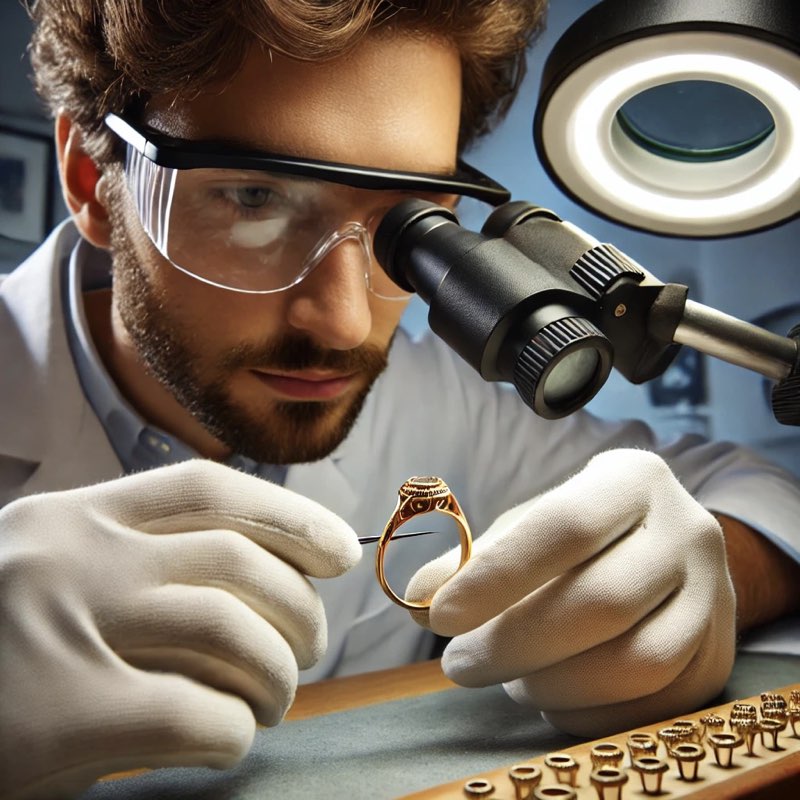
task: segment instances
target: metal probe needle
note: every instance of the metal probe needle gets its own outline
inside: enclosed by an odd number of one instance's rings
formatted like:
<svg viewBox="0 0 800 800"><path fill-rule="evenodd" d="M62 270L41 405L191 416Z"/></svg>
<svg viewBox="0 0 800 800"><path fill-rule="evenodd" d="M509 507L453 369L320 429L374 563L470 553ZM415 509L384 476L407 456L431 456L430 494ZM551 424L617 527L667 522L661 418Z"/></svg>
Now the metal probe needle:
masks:
<svg viewBox="0 0 800 800"><path fill-rule="evenodd" d="M402 532L396 533L392 536L392 540L417 536L432 534L436 533L436 531L411 531L409 532ZM358 540L361 545L377 542L381 537L381 535L372 535L368 536L359 537Z"/></svg>

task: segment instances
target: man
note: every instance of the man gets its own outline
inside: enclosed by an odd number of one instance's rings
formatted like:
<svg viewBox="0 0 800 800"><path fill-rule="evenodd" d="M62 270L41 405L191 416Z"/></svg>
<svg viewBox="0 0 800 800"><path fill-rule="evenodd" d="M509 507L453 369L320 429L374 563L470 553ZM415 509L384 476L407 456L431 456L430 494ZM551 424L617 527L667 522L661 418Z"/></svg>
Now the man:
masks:
<svg viewBox="0 0 800 800"><path fill-rule="evenodd" d="M465 686L504 682L510 694L568 731L597 735L699 706L720 690L731 670L736 632L794 609L797 568L758 529L789 550L800 498L791 478L736 447L684 441L659 446L641 423L609 424L580 413L558 423L542 422L502 387L486 384L438 341L411 342L397 327L406 301L370 256L370 239L384 211L411 193L454 206L457 156L514 93L525 48L542 11L531 1L386 3L228 2L41 0L32 6L37 28L32 51L38 86L54 110L61 179L72 218L2 284L0 355L6 380L0 452L5 509L0 514L2 703L2 795L15 798L73 794L105 772L129 767L237 763L251 743L256 722L277 725L292 700L301 669L307 679L383 667L429 656L432 635L383 597L355 535L381 530L399 485L412 474L440 474L457 494L479 538L473 560L442 588L452 555L432 561L412 578L411 596L435 595L427 624L452 640L444 654L445 670ZM411 545L430 559L440 551L434 536ZM378 189L359 183L364 167L377 174Z"/></svg>

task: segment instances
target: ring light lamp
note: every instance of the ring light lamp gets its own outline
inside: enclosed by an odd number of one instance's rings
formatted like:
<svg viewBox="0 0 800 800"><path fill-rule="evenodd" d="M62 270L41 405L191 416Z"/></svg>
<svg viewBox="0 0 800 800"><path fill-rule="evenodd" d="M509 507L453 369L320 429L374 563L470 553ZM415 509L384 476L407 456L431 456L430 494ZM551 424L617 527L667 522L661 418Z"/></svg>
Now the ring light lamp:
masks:
<svg viewBox="0 0 800 800"><path fill-rule="evenodd" d="M541 161L552 179L570 196L595 213L627 226L661 234L688 237L719 237L772 227L800 214L800 8L791 0L715 0L701 4L679 0L604 0L577 20L561 37L545 63L533 135Z"/></svg>

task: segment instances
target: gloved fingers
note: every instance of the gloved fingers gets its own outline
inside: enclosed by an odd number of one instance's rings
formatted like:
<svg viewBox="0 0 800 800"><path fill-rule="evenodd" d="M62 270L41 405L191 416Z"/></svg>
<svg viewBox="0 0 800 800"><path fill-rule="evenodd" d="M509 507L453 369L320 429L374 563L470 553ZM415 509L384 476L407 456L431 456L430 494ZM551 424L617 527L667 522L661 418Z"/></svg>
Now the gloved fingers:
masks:
<svg viewBox="0 0 800 800"><path fill-rule="evenodd" d="M551 581L524 599L478 627L456 636L449 644L443 658L443 668L452 679L465 686L484 686L507 681L557 665L622 635L658 614L661 607L674 601L683 576L661 566L658 551L651 551L641 537L630 536L616 543L614 547L581 567ZM432 629L441 635L453 635L438 625L438 596L431 607Z"/></svg>
<svg viewBox="0 0 800 800"><path fill-rule="evenodd" d="M695 503L679 484L663 460L653 453L635 450L616 450L596 455L582 471L564 483L503 516L476 540L472 560L436 593L431 619L449 630L466 630L487 621L549 581L590 559L618 538L642 523L647 515L654 494L677 490L691 503ZM450 573L452 556L446 555L423 567L410 581L407 597L429 596Z"/></svg>
<svg viewBox="0 0 800 800"><path fill-rule="evenodd" d="M353 531L341 518L321 505L303 496L255 477L208 460L193 460L140 473L75 491L78 502L88 503L117 523L147 533L174 533L221 528L236 530L305 573L317 577L332 577L344 573L358 562L361 556L361 548Z"/></svg>
<svg viewBox="0 0 800 800"><path fill-rule="evenodd" d="M574 521L568 513L561 514L557 507L558 501L550 493L539 498L517 520L516 525L499 533L495 525L474 543L472 559L456 574L461 548L456 548L427 563L412 576L406 589L405 600L421 603L432 598L430 610L422 614L416 611L412 614L417 622L444 636L454 636L482 625L529 595L554 578L593 557L597 551L642 522L636 514L620 520L607 520L603 527L597 528L597 543L591 544L572 528ZM574 547L567 546L562 540L574 531L576 542Z"/></svg>
<svg viewBox="0 0 800 800"><path fill-rule="evenodd" d="M508 692L513 698L544 710L564 710L622 702L656 692L674 682L708 641L710 621L702 614L691 614L685 603L665 603L631 629L594 647L532 673L520 673L502 682L521 684L515 689L509 687Z"/></svg>
<svg viewBox="0 0 800 800"><path fill-rule="evenodd" d="M437 634L458 637L466 649L480 640L506 643L505 652L510 642L519 643L515 650L519 655L537 659L528 666L533 670L561 660L616 636L633 626L684 582L685 566L681 554L676 555L669 541L652 537L652 529L636 526L597 555L504 608L488 621L482 607L492 604L492 592L504 590L491 587L480 590L480 598L473 597L456 606L461 592L449 584L436 594L430 608L431 627ZM474 645L476 652L486 647L485 643ZM461 572L450 583L459 584ZM523 574L518 580L524 585L526 581Z"/></svg>
<svg viewBox="0 0 800 800"><path fill-rule="evenodd" d="M11 797L28 800L37 798L75 796L88 787L99 777L115 772L146 767L207 766L220 769L234 767L249 751L255 732L255 721L248 705L239 698L201 685L178 675L144 672L128 668L128 673L121 682L118 675L91 674L92 692L85 693L86 672L72 678L83 701L73 706L68 719L53 718L52 723L63 725L62 736L54 737L52 730L43 731L46 749L35 747L36 756L17 760L0 782L14 787Z"/></svg>
<svg viewBox="0 0 800 800"><path fill-rule="evenodd" d="M217 588L172 585L148 592L120 613L112 630L102 631L107 644L125 662L139 669L184 675L197 683L240 697L248 703L258 721L265 725L274 725L281 721L296 692L298 665L291 646L275 628L229 593Z"/></svg>
<svg viewBox="0 0 800 800"><path fill-rule="evenodd" d="M308 668L322 656L327 644L327 629L324 609L319 595L308 579L289 564L240 534L230 531L202 531L190 534L173 534L156 537L155 545L161 556L161 574L165 583L217 587L238 598L274 627L289 643L301 668Z"/></svg>
<svg viewBox="0 0 800 800"><path fill-rule="evenodd" d="M675 718L708 705L723 689L730 675L735 655L734 637L730 635L726 640L722 631L714 631L708 634L716 639L718 647L702 647L694 653L680 674L670 683L656 690L646 685L640 695L623 701L597 705L546 710L542 715L556 727L573 735L594 738L638 727L662 719ZM527 704L530 684L536 681L536 676L504 686L512 698ZM624 683L624 677L619 677L620 684ZM642 670L647 676L647 669Z"/></svg>

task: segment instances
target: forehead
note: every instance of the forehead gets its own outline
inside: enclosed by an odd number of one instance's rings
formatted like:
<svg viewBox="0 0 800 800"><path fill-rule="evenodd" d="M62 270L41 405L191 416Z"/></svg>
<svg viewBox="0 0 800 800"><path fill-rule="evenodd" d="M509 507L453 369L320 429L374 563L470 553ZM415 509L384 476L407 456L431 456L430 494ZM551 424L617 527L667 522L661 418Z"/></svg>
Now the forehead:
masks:
<svg viewBox="0 0 800 800"><path fill-rule="evenodd" d="M461 72L458 51L447 42L393 32L369 35L347 54L324 62L300 62L253 46L235 77L192 98L156 97L150 101L144 121L165 133L189 139L227 140L249 147L284 154L384 168L434 172L450 170L455 164L461 101Z"/></svg>

